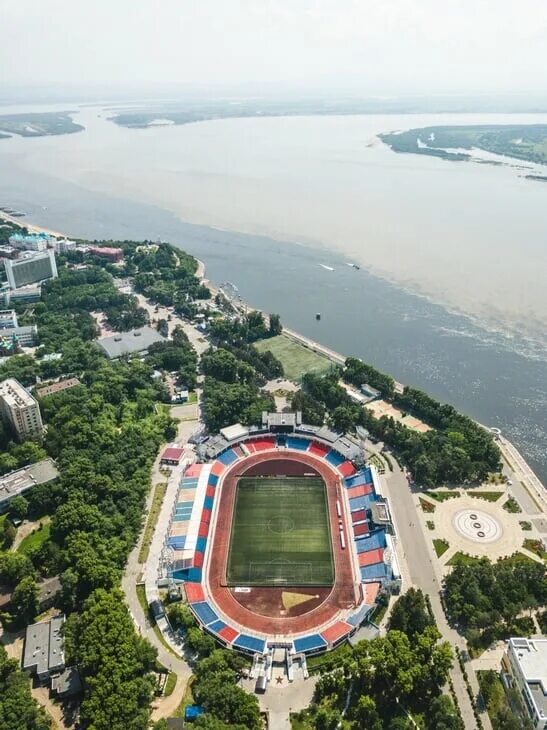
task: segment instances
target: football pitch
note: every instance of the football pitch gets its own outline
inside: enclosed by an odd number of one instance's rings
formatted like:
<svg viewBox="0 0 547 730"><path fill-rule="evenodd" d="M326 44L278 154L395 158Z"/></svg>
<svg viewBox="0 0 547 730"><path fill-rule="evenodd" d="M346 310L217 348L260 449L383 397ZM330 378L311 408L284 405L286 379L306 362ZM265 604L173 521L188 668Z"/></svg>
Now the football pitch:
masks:
<svg viewBox="0 0 547 730"><path fill-rule="evenodd" d="M227 585L248 586L325 586L333 584L334 574L325 484L321 478L307 477L254 477L238 479L228 561L227 576Z"/></svg>

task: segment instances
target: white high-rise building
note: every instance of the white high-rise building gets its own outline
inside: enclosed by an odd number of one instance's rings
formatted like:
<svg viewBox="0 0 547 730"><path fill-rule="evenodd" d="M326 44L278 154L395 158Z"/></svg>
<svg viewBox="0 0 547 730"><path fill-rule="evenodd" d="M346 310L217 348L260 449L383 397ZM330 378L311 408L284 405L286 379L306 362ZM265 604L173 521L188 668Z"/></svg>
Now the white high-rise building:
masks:
<svg viewBox="0 0 547 730"><path fill-rule="evenodd" d="M544 730L547 726L547 636L533 639L521 638L510 638L507 645L507 651L502 663L511 679L511 683L518 689L530 719L535 730Z"/></svg>
<svg viewBox="0 0 547 730"><path fill-rule="evenodd" d="M4 265L9 286L12 290L30 284L57 277L58 276L54 249L49 249L43 252L32 254L25 258L17 260L4 259Z"/></svg>
<svg viewBox="0 0 547 730"><path fill-rule="evenodd" d="M38 403L30 393L15 379L5 379L0 384L0 413L2 418L13 430L19 440L30 438L35 439L41 439L43 432L43 424Z"/></svg>

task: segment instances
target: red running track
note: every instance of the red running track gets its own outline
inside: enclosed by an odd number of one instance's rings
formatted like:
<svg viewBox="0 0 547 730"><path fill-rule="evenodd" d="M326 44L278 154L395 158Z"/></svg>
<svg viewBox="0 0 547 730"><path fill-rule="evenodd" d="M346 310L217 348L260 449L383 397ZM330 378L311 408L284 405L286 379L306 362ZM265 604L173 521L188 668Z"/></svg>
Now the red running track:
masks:
<svg viewBox="0 0 547 730"><path fill-rule="evenodd" d="M210 555L206 578L209 596L224 616L241 627L257 633L288 636L312 631L335 619L340 610L353 608L361 598L356 592L351 557L351 544L352 536L348 529L348 523L342 491L341 477L326 462L306 452L286 451L272 451L254 454L241 461L235 462L222 476L217 487L216 523L213 538L208 547ZM330 593L322 603L306 613L298 616L274 618L254 613L240 604L226 585L226 573L237 480L259 464L275 461L286 463L286 471L280 471L278 465L271 464L271 473L283 474L297 469L297 464L302 464L319 473L326 485L335 573L334 584ZM347 549L342 549L339 536L339 522L336 506L339 499L343 512L343 522ZM270 470L267 466L263 473L267 475Z"/></svg>

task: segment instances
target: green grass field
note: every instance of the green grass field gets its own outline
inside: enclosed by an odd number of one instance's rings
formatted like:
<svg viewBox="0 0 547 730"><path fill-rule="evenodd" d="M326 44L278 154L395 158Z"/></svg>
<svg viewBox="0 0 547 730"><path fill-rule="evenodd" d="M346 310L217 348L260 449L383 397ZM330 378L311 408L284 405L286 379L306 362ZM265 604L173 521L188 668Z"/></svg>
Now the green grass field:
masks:
<svg viewBox="0 0 547 730"><path fill-rule="evenodd" d="M303 477L258 477L254 478L242 478L238 481L228 563L227 579L228 585L249 586L291 586L332 585L334 576L325 486L321 478Z"/></svg>
<svg viewBox="0 0 547 730"><path fill-rule="evenodd" d="M284 369L285 377L290 380L299 381L305 373L323 374L332 369L333 364L328 358L316 353L304 346L282 334L278 336L255 342L257 349L262 352L269 351L282 363Z"/></svg>

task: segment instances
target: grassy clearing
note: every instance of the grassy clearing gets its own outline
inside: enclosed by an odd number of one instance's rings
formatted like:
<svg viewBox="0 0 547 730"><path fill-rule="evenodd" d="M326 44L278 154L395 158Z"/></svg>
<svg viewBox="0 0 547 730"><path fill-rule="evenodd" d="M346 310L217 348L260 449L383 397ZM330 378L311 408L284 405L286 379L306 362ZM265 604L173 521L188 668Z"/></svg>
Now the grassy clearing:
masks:
<svg viewBox="0 0 547 730"><path fill-rule="evenodd" d="M446 564L450 566L461 565L473 565L478 563L480 559L476 557L470 555L459 551L454 554L448 561Z"/></svg>
<svg viewBox="0 0 547 730"><path fill-rule="evenodd" d="M233 585L293 585L297 586L316 585L333 585L333 567L325 488L322 479L307 477L278 477L241 478L238 483L228 563L227 582Z"/></svg>
<svg viewBox="0 0 547 730"><path fill-rule="evenodd" d="M49 538L51 526L49 522L44 524L36 530L25 537L21 542L16 551L25 555L32 551L33 549L38 548Z"/></svg>
<svg viewBox="0 0 547 730"><path fill-rule="evenodd" d="M167 487L167 483L160 483L155 487L150 510L146 524L140 549L138 558L140 563L145 563L148 557L153 535Z"/></svg>
<svg viewBox="0 0 547 730"><path fill-rule="evenodd" d="M507 501L503 504L503 508L508 512L513 514L520 513L521 509L518 503L513 497L509 497Z"/></svg>
<svg viewBox="0 0 547 730"><path fill-rule="evenodd" d="M434 547L437 557L441 557L448 549L449 545L448 541L441 539L434 539L433 541Z"/></svg>
<svg viewBox="0 0 547 730"><path fill-rule="evenodd" d="M452 498L456 498L460 497L461 492L454 490L456 491L444 491L426 491L425 495L439 502L443 502L447 500Z"/></svg>
<svg viewBox="0 0 547 730"><path fill-rule="evenodd" d="M175 688L177 681L177 673L170 671L167 680L163 694L164 697L170 696L173 692Z"/></svg>
<svg viewBox="0 0 547 730"><path fill-rule="evenodd" d="M505 492L495 491L469 491L466 493L473 497L485 500L491 502L497 502L504 493Z"/></svg>
<svg viewBox="0 0 547 730"><path fill-rule="evenodd" d="M283 364L285 376L288 380L300 381L303 375L307 373L323 374L331 370L333 365L329 359L315 352L301 344L282 334L278 336L259 341L254 344L260 352L269 351Z"/></svg>
<svg viewBox="0 0 547 730"><path fill-rule="evenodd" d="M195 677L190 677L186 685L185 690L180 703L174 713L173 717L184 717L184 713L186 706L194 704L194 699L192 689L192 685Z"/></svg>
<svg viewBox="0 0 547 730"><path fill-rule="evenodd" d="M432 504L427 500L420 498L419 497L419 501L422 509L425 513L434 513L436 508L435 505Z"/></svg>
<svg viewBox="0 0 547 730"><path fill-rule="evenodd" d="M543 561L547 561L547 552L543 547L541 540L531 539L525 539L523 543L523 547L533 553L540 557Z"/></svg>

